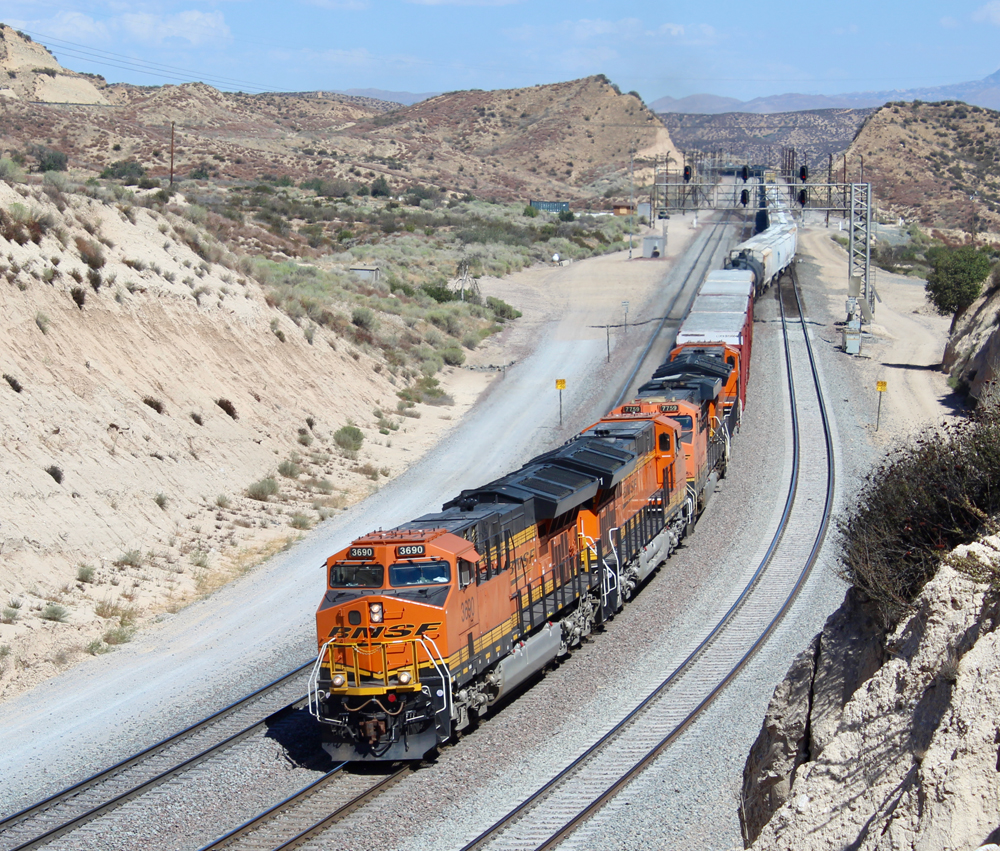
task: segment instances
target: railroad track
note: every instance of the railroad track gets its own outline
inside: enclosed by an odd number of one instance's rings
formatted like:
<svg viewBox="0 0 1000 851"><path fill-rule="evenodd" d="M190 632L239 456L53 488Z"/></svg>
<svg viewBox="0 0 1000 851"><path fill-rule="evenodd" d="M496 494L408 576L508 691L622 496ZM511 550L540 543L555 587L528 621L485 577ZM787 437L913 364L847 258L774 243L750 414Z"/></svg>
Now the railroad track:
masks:
<svg viewBox="0 0 1000 851"><path fill-rule="evenodd" d="M306 682L312 664L311 660L305 664L183 730L120 762L0 821L0 851L22 851L43 846L159 785L255 732L270 719L305 702Z"/></svg>
<svg viewBox="0 0 1000 851"><path fill-rule="evenodd" d="M593 847L582 826L682 733L737 674L766 639L792 603L817 556L829 522L833 496L834 476L832 441L813 353L801 311L794 271L791 295L779 288L792 432L792 460L786 504L778 527L752 578L720 621L689 656L644 702L569 766L462 849L533 849ZM801 451L803 438L818 431L825 435L824 450ZM796 321L786 319L786 307L799 313Z"/></svg>
<svg viewBox="0 0 1000 851"><path fill-rule="evenodd" d="M353 775L343 770L348 763L343 763L277 804L203 847L198 851L216 851L223 848L232 851L285 851L299 846L321 833L326 833L342 819L385 792L416 769L412 763L394 770L387 776ZM324 840L324 845L332 845L328 835ZM336 777L341 782L335 783L330 782ZM348 841L347 846L356 844Z"/></svg>

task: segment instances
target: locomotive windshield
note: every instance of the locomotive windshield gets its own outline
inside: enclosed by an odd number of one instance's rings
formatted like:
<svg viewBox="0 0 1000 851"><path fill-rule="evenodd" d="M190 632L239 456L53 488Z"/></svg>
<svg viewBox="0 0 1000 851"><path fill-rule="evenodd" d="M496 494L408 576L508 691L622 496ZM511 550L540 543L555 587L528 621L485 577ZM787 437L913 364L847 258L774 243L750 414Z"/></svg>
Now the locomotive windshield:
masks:
<svg viewBox="0 0 1000 851"><path fill-rule="evenodd" d="M363 564L339 563L330 567L330 587L339 587L381 588L384 581L384 567L379 564Z"/></svg>
<svg viewBox="0 0 1000 851"><path fill-rule="evenodd" d="M693 420L691 416L687 415L681 415L672 417L680 424L682 430L681 437L681 442L691 442L693 430Z"/></svg>
<svg viewBox="0 0 1000 851"><path fill-rule="evenodd" d="M400 587L420 585L438 585L450 583L451 577L451 568L449 562L442 560L436 560L428 562L416 562L396 563L390 566L389 571L390 583L391 587Z"/></svg>

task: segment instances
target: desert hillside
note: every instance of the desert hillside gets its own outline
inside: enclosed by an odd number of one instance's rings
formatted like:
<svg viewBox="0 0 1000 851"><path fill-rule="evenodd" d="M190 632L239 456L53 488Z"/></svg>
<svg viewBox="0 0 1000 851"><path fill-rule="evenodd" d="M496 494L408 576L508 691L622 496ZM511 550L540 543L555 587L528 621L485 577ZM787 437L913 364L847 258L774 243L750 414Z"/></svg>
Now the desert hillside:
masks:
<svg viewBox="0 0 1000 851"><path fill-rule="evenodd" d="M676 153L665 128L634 94L622 94L601 75L569 82L503 91L451 92L408 107L371 98L322 92L307 94L252 94L222 92L200 83L158 87L115 85L64 69L49 52L9 27L0 25L0 71L7 70L10 84L0 91L0 145L8 152L30 152L35 162L48 149L66 157L69 168L97 174L117 162L133 161L153 178L170 177L171 132L174 140L174 174L176 179L252 180L268 174L286 177L297 184L306 179L345 180L383 176L398 188L429 182L443 190L522 202L534 197L582 201L616 193L626 195L630 153L635 153L641 168L647 159Z"/></svg>
<svg viewBox="0 0 1000 851"><path fill-rule="evenodd" d="M345 130L343 138L383 146L386 153L410 162L410 173L431 182L451 182L476 193L496 193L503 197L588 197L620 188L631 151L640 161L677 154L666 130L636 95L622 94L602 76L596 76L570 82L515 90L453 92L383 115Z"/></svg>
<svg viewBox="0 0 1000 851"><path fill-rule="evenodd" d="M390 294L388 285L353 275L333 259L319 267L259 265L249 256L238 257L201 227L206 211L182 202L144 207L125 191L74 191L51 181L42 184L0 182L0 343L2 463L0 538L1 694L30 685L86 652L101 653L128 639L137 622L200 596L401 471L489 380L486 373L463 373L470 393L453 406L431 375L446 361L457 364L498 321L488 309L467 303L440 304L425 294ZM311 294L296 301L296 321L277 306L298 281Z"/></svg>
<svg viewBox="0 0 1000 851"><path fill-rule="evenodd" d="M919 102L888 104L869 117L848 151L849 179L858 179L860 159L863 155L865 179L872 181L880 208L929 227L962 231L966 233L1000 230L1000 112L958 102L923 103Z"/></svg>

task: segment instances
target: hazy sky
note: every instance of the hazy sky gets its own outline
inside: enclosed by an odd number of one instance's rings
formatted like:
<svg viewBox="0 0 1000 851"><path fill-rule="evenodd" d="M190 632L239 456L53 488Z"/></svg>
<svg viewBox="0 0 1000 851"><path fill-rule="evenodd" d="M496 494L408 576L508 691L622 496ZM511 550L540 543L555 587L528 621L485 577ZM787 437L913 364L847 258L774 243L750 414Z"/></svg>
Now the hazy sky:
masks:
<svg viewBox="0 0 1000 851"><path fill-rule="evenodd" d="M7 0L2 20L48 46L66 68L103 74L109 80L155 85L199 79L223 89L251 91L368 88L416 92L519 87L604 73L624 91L636 90L647 100L705 92L743 99L786 92L827 93L933 86L978 79L1000 69L1000 2L889 2L849 0L824 4L783 0L759 3L706 0L696 3L535 0L255 0L105 0Z"/></svg>

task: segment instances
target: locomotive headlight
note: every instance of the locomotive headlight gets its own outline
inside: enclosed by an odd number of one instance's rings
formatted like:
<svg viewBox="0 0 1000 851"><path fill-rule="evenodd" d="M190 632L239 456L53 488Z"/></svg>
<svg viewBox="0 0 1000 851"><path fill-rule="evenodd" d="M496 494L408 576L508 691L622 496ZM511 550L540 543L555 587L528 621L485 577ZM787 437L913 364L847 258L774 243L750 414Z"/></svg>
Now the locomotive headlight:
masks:
<svg viewBox="0 0 1000 851"><path fill-rule="evenodd" d="M411 674L407 671L400 671L397 678L400 685L407 685L411 682L412 678Z"/></svg>
<svg viewBox="0 0 1000 851"><path fill-rule="evenodd" d="M383 620L383 608L381 603L375 602L369 604L369 609L370 621L373 623L381 623Z"/></svg>
<svg viewBox="0 0 1000 851"><path fill-rule="evenodd" d="M334 674L331 680L331 684L333 688L342 688L346 683L346 679L344 675L340 673L336 673L338 674Z"/></svg>

